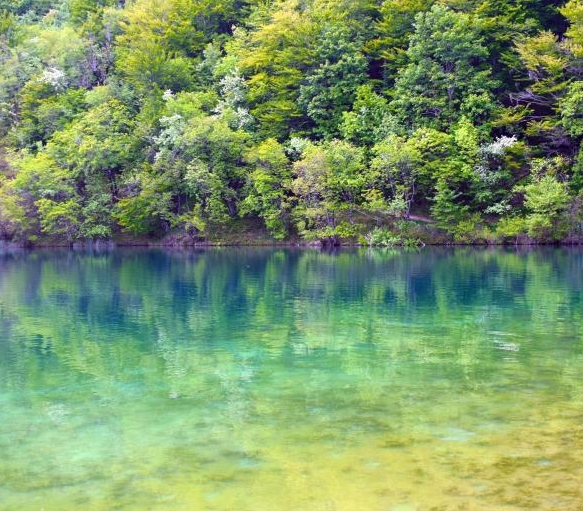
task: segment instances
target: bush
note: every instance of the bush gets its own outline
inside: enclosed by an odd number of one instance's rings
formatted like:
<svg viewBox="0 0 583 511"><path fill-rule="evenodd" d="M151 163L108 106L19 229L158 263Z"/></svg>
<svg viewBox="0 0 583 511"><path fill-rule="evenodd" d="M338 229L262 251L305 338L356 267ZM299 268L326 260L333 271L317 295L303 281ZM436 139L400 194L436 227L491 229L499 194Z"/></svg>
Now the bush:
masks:
<svg viewBox="0 0 583 511"><path fill-rule="evenodd" d="M507 241L511 238L517 239L518 237L526 235L527 228L525 219L521 217L506 217L499 220L494 234L503 240Z"/></svg>
<svg viewBox="0 0 583 511"><path fill-rule="evenodd" d="M363 236L364 243L370 246L381 246L388 247L392 246L415 247L419 246L423 244L418 238L406 237L385 228L375 227L374 229Z"/></svg>

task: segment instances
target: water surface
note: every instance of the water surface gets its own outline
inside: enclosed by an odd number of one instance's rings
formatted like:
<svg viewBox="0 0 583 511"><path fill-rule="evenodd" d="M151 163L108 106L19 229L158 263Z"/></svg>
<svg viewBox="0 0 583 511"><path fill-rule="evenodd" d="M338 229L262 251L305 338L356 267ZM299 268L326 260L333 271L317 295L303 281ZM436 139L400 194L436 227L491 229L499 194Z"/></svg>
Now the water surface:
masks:
<svg viewBox="0 0 583 511"><path fill-rule="evenodd" d="M308 511L519 510L579 510L583 504L583 251L562 249L534 250L520 253L510 250L341 251L221 249L200 251L118 250L100 253L49 251L0 253L0 509L5 510L304 510Z"/></svg>

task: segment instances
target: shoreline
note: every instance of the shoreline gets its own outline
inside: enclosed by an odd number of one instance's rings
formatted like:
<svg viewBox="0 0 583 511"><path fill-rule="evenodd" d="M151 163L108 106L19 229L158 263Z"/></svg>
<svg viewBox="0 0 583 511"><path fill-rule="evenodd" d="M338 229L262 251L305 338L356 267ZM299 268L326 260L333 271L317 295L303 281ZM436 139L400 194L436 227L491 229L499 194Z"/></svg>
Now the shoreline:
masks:
<svg viewBox="0 0 583 511"><path fill-rule="evenodd" d="M179 249L230 248L269 248L332 249L365 248L380 249L384 248L401 249L420 249L430 247L452 248L457 247L487 248L496 247L553 247L562 248L583 246L583 240L579 240L552 242L539 242L531 240L520 240L516 242L475 243L451 242L425 242L413 245L396 244L386 245L380 245L345 242L333 244L316 241L288 241L268 242L257 240L251 240L245 242L225 240L221 241L187 242L178 243L173 241L137 240L114 240L81 241L71 242L62 241L18 242L6 240L0 240L0 249L21 250L61 249L80 250L112 250L118 248L156 248Z"/></svg>

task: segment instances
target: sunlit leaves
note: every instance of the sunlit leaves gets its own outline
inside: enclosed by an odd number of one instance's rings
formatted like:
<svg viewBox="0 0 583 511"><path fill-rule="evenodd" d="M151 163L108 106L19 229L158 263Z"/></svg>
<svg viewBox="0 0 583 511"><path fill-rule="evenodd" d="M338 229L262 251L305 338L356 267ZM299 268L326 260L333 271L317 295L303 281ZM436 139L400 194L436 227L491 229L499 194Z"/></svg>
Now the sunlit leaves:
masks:
<svg viewBox="0 0 583 511"><path fill-rule="evenodd" d="M124 18L121 23L123 33L117 38L118 54L117 67L137 88L145 91L154 86L162 90L169 88L176 91L188 89L194 85L194 57L204 48L216 31L224 31L228 26L228 21L235 13L233 3L228 1L220 2L207 0L203 1L185 0L137 0L124 10Z"/></svg>
<svg viewBox="0 0 583 511"><path fill-rule="evenodd" d="M260 130L265 136L282 137L301 125L300 121L302 116L296 101L300 85L304 77L304 73L312 64L316 58L315 49L316 37L319 27L304 14L296 9L298 1L289 0L279 5L264 25L248 35L246 43L241 47L240 64L242 71L249 76L249 100L252 106L251 112L261 123Z"/></svg>
<svg viewBox="0 0 583 511"><path fill-rule="evenodd" d="M12 162L18 172L12 180L6 180L0 190L4 220L14 224L15 234L19 239L34 239L40 234L41 230L48 234L64 234L70 239L76 236L79 219L78 214L78 197L75 189L73 177L69 171L59 167L53 159L43 153L33 156L25 156ZM67 217L67 222L60 222L59 216Z"/></svg>
<svg viewBox="0 0 583 511"><path fill-rule="evenodd" d="M526 218L526 225L528 234L535 239L552 240L559 240L565 233L561 220L561 213L566 209L570 199L565 184L558 181L554 175L547 174L537 178L531 183L522 188L525 198L525 206L529 212Z"/></svg>
<svg viewBox="0 0 583 511"><path fill-rule="evenodd" d="M538 95L549 94L555 94L567 85L562 78L567 66L567 57L561 49L558 43L557 38L552 32L546 31L538 34L537 36L520 40L516 44L516 49L520 57L523 64L527 70L529 78L532 82L531 88L534 93Z"/></svg>
<svg viewBox="0 0 583 511"><path fill-rule="evenodd" d="M569 0L560 11L569 21L570 25L566 33L569 39L567 43L570 50L576 58L583 58L583 6L580 1L574 0Z"/></svg>
<svg viewBox="0 0 583 511"><path fill-rule="evenodd" d="M86 176L102 173L112 176L123 168L135 156L134 152L137 144L133 131L135 125L128 110L119 100L111 99L104 103L96 106L89 110L85 114L54 137L48 147L48 151L58 158L61 164L72 168Z"/></svg>

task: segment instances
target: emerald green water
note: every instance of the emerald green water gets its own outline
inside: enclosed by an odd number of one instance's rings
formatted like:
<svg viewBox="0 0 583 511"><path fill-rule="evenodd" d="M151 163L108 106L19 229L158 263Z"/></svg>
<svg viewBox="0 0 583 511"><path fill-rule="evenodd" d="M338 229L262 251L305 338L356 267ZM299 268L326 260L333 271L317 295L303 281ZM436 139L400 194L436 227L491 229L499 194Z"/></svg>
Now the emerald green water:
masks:
<svg viewBox="0 0 583 511"><path fill-rule="evenodd" d="M557 249L525 251L500 250L344 251L332 255L309 250L218 250L195 251L118 250L102 253L50 251L0 253L0 510L339 510L377 511L450 510L581 510L583 502L583 250Z"/></svg>

